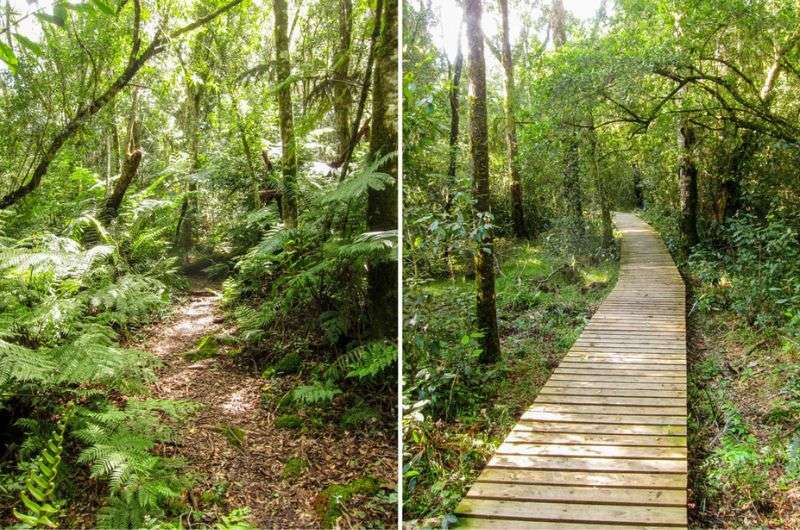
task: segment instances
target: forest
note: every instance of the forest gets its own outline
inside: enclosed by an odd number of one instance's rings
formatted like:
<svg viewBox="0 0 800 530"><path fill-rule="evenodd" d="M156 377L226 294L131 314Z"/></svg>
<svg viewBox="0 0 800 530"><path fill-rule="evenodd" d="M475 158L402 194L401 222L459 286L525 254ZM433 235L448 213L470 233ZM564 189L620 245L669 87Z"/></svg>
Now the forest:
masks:
<svg viewBox="0 0 800 530"><path fill-rule="evenodd" d="M659 231L687 286L689 526L704 528L799 527L800 458L800 181L796 168L800 158L800 3L790 0L636 0L448 1L406 0L403 9L404 198L403 213L403 484L404 520L414 525L448 527L459 522L453 513L486 462L544 384L618 278L619 238L613 223L613 211L633 211Z"/></svg>
<svg viewBox="0 0 800 530"><path fill-rule="evenodd" d="M141 528L388 527L396 524L398 105L398 4L382 0L151 0L5 1L0 10L0 334L0 526L23 528Z"/></svg>

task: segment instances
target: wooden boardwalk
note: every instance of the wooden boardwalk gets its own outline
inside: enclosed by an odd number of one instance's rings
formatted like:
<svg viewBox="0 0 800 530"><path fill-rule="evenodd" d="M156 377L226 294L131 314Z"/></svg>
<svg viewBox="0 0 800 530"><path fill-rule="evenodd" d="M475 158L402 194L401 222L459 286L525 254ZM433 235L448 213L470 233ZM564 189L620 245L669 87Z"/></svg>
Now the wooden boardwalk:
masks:
<svg viewBox="0 0 800 530"><path fill-rule="evenodd" d="M616 225L623 235L619 281L523 416L497 451L457 509L460 526L491 529L571 529L594 530L610 528L685 528L687 524L686 500L687 474L685 307L683 282L660 237L645 223L632 214L615 214Z"/></svg>

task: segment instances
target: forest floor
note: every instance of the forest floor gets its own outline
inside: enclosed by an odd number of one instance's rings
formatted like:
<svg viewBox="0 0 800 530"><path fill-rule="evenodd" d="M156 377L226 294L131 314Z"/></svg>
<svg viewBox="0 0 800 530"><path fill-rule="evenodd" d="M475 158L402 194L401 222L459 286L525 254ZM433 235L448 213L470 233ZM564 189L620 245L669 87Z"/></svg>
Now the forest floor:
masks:
<svg viewBox="0 0 800 530"><path fill-rule="evenodd" d="M800 347L774 329L755 330L730 311L704 312L690 312L688 321L689 455L689 515L691 528L800 528L800 433L797 429L800 411Z"/></svg>
<svg viewBox="0 0 800 530"><path fill-rule="evenodd" d="M319 527L329 501L321 495L325 488L335 484L346 484L367 475L377 478L385 489L394 489L394 475L396 451L395 438L390 435L348 433L332 427L316 428L310 431L275 427L276 404L262 402L263 381L254 367L241 366L228 352L231 346L222 346L215 355L197 360L189 355L206 336L225 337L237 331L226 322L220 307L221 296L213 284L194 282L190 298L176 309L172 316L143 330L144 340L137 346L158 356L163 363L153 390L154 397L162 399L189 400L202 406L190 419L174 447L166 449L187 462L187 471L195 482L188 496L188 505L195 511L194 518L208 524L234 508L249 507L251 522L260 528ZM379 501L356 494L341 510L340 525L347 528L353 520L363 524L372 516L381 519Z"/></svg>

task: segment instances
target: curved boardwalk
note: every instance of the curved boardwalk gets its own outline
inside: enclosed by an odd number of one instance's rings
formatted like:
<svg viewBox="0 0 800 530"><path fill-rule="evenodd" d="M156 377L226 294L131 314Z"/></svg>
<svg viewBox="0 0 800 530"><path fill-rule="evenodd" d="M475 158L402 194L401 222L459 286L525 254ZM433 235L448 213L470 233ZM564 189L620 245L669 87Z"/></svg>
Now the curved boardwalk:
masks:
<svg viewBox="0 0 800 530"><path fill-rule="evenodd" d="M491 529L571 529L594 530L609 528L674 528L687 526L686 501L687 480L685 306L683 281L659 236L645 223L632 214L615 214L615 223L623 235L619 281L513 430L497 451L457 509L460 525Z"/></svg>

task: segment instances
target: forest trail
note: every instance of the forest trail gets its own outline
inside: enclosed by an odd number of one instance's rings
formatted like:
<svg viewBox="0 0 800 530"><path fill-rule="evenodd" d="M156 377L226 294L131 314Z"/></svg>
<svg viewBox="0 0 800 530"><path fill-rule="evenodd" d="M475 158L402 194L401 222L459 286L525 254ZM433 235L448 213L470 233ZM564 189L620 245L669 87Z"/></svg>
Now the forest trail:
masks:
<svg viewBox="0 0 800 530"><path fill-rule="evenodd" d="M189 400L202 406L188 419L175 444L163 449L168 455L183 458L187 463L187 472L195 478L188 500L192 508L205 514L204 522L209 522L235 508L250 507L250 522L261 528L319 528L320 522L315 507L319 494L327 485L363 475L365 466L356 466L365 451L375 451L376 441L361 443L351 436L345 443L341 434L331 429L309 434L275 427L275 404L262 405L261 392L264 382L255 372L238 365L222 346L217 354L201 360L191 360L184 354L194 350L203 337L213 335L219 337L236 331L224 319L220 308L221 296L212 286L200 285L194 287L188 300L176 309L171 317L145 330L146 339L139 347L157 355L164 364L153 387L153 397L161 399ZM284 463L291 457L302 458L309 463L309 469L301 476L288 481L283 475ZM380 458L374 458L375 466L386 466Z"/></svg>
<svg viewBox="0 0 800 530"><path fill-rule="evenodd" d="M456 510L464 525L482 528L600 529L605 528L671 528L687 526L687 499L685 295L683 281L660 237L645 223L632 214L615 214L616 227L623 235L618 282L526 412L502 444Z"/></svg>

